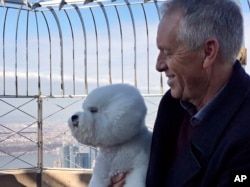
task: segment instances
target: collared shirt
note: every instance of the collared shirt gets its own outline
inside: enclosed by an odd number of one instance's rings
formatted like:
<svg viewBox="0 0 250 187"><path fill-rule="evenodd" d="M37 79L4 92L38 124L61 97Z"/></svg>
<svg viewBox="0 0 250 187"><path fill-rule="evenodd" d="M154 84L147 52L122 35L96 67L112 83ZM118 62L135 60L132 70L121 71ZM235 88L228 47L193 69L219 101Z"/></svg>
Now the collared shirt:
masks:
<svg viewBox="0 0 250 187"><path fill-rule="evenodd" d="M209 101L207 105L203 106L198 112L196 108L193 104L192 104L188 102L184 101L181 100L180 103L182 107L186 110L191 117L190 122L190 124L194 127L195 127L201 124L200 123L205 117L209 112L210 111L212 110L214 105L216 105L217 102L218 104L218 99L217 99L222 92L223 92L225 85L224 87L220 89L218 93Z"/></svg>
<svg viewBox="0 0 250 187"><path fill-rule="evenodd" d="M188 102L184 101L180 101L181 106L187 111L187 115L184 118L180 129L177 141L176 153L175 156L177 157L183 149L184 146L190 141L194 134L196 130L196 127L200 125L201 123L210 112L212 109L213 111L213 106L217 104L219 95L223 92L225 85L208 103L208 104L204 106L198 111L194 105Z"/></svg>

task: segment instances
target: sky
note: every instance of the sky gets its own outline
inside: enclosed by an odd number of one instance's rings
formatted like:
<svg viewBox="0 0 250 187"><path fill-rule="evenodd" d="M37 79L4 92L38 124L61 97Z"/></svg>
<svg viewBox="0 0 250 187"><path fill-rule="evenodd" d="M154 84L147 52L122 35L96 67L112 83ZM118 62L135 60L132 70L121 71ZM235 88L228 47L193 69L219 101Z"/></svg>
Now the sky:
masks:
<svg viewBox="0 0 250 187"><path fill-rule="evenodd" d="M121 82L130 83L136 85L145 94L151 93L156 94L161 94L160 75L155 69L155 64L158 51L156 47L156 33L159 16L157 12L157 7L152 3L148 3L142 7L140 4L131 6L131 10L126 6L106 7L104 11L102 8L80 9L80 17L77 11L68 9L59 11L55 8L54 15L51 11L37 12L35 15L34 12L21 11L19 16L18 9L13 9L0 8L0 32L4 39L0 41L0 81L4 83L0 87L0 96L3 92L10 95L17 92L21 95L35 95L38 91L38 83L40 79L41 94L48 95L58 95L62 94L62 82L63 84L63 94L68 94L79 95L86 94L95 87L101 85L109 84L112 78L112 83ZM245 35L244 45L247 49L248 58L250 54L250 22L250 11L246 0L240 0L241 5L244 17ZM163 76L163 90L169 89ZM246 70L250 75L250 62L246 66ZM3 80L4 73L5 71L5 80Z"/></svg>
<svg viewBox="0 0 250 187"><path fill-rule="evenodd" d="M4 52L0 48L0 56L5 55L5 73L8 78L8 87L5 88L6 92L11 93L15 92L15 75L18 83L23 85L18 90L20 94L25 94L27 86L30 94L36 93L31 85L37 86L38 77L37 72L39 68L40 72L42 90L44 95L48 95L50 91L47 85L50 84L50 73L52 73L52 85L54 94L60 94L61 70L64 74L65 94L72 94L73 84L76 90L76 94L81 94L86 92L85 86L86 74L88 86L93 87L110 83L111 78L113 83L120 82L122 78L125 83L137 84L141 89L150 82L152 88L159 83L159 75L155 70L156 48L155 41L157 24L159 20L156 8L151 6L153 4L146 4L142 10L141 5L136 5L131 8L133 18L130 14L130 11L127 6L116 6L120 18L118 19L115 7L107 7L105 12L98 8L80 10L81 18L75 10L60 11L56 11L56 15L59 22L60 32L56 20L51 12L45 10L44 14L36 13L38 14L30 13L29 15L24 11L20 13L19 23L17 19L18 10L9 10L5 26L5 43ZM5 10L0 13L0 19L5 17ZM26 47L28 51L28 61L27 63ZM149 50L149 56L144 52ZM26 35L28 35L28 42L26 42ZM27 76L34 78L28 80ZM84 25L80 22L82 18ZM15 48L16 40L18 46ZM50 52L50 43L51 45L51 55ZM146 22L144 16L147 16ZM38 25L35 24L38 19ZM144 15L143 10L147 13ZM106 13L107 21L104 13ZM75 77L75 81L71 80ZM63 48L61 52L61 45Z"/></svg>

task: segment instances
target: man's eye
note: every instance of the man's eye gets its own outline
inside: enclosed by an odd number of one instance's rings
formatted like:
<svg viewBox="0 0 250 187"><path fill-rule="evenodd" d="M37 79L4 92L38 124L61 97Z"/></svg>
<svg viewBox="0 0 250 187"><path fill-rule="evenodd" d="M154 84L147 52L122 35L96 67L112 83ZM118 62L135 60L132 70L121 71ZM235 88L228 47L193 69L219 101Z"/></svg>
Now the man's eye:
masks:
<svg viewBox="0 0 250 187"><path fill-rule="evenodd" d="M168 50L164 49L163 48L162 52L166 57L170 56L170 52Z"/></svg>
<svg viewBox="0 0 250 187"><path fill-rule="evenodd" d="M166 49L161 48L160 51L160 53L166 57L170 56L169 55L169 51Z"/></svg>
<svg viewBox="0 0 250 187"><path fill-rule="evenodd" d="M168 53L169 52L165 49L162 50L162 51L164 55L167 55Z"/></svg>
<svg viewBox="0 0 250 187"><path fill-rule="evenodd" d="M95 107L90 107L89 110L91 113L95 113L98 112L98 109Z"/></svg>

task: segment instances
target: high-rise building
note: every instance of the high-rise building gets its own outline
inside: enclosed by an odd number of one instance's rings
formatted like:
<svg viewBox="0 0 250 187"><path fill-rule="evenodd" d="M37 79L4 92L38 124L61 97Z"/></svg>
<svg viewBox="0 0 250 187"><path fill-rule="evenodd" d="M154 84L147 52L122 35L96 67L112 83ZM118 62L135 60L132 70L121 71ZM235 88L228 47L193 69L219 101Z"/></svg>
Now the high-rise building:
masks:
<svg viewBox="0 0 250 187"><path fill-rule="evenodd" d="M66 144L68 145L63 145L60 152L61 156L61 166L65 168L93 168L93 164L97 154L97 149L95 148L84 145L77 146L73 145L70 145Z"/></svg>
<svg viewBox="0 0 250 187"><path fill-rule="evenodd" d="M67 168L71 167L70 166L70 146L68 145L63 145L62 150L61 148L62 163L62 167Z"/></svg>
<svg viewBox="0 0 250 187"><path fill-rule="evenodd" d="M76 165L81 168L91 168L91 165L89 153L77 153L75 161Z"/></svg>

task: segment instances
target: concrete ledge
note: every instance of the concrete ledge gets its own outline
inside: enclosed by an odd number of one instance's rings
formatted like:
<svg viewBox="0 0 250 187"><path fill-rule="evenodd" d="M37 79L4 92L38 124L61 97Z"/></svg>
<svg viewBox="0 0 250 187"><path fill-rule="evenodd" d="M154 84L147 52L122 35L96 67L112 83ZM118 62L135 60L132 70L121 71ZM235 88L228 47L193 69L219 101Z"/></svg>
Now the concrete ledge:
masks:
<svg viewBox="0 0 250 187"><path fill-rule="evenodd" d="M92 173L92 171L88 170L84 170L76 169L72 170L62 169L44 169L42 173L42 187L83 187L87 187Z"/></svg>
<svg viewBox="0 0 250 187"><path fill-rule="evenodd" d="M0 186L7 187L75 187L79 186L83 187L87 187L91 176L92 172L91 170L73 169L56 169L44 168L42 172L39 171L41 170L35 169L26 169L10 170L6 170L0 171Z"/></svg>
<svg viewBox="0 0 250 187"><path fill-rule="evenodd" d="M1 186L8 187L35 187L37 186L36 182L37 174L37 170L35 169L22 169L18 170L10 170L0 171L0 180Z"/></svg>

